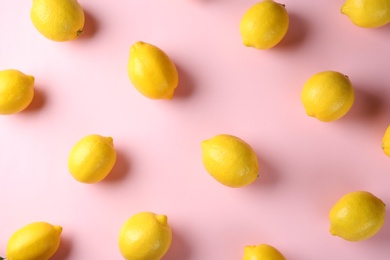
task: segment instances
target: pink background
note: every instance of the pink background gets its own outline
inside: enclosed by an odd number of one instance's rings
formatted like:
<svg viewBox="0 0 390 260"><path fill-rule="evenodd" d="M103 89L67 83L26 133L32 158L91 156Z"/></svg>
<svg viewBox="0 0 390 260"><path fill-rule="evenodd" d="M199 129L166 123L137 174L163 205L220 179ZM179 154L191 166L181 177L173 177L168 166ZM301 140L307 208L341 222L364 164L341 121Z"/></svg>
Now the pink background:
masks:
<svg viewBox="0 0 390 260"><path fill-rule="evenodd" d="M217 260L242 259L244 246L262 243L274 245L290 260L368 259L383 260L390 258L390 217L389 210L383 229L372 239L356 243L347 242L329 234L328 211L343 194L357 190L368 190L390 205L390 159L381 151L381 139L390 121L390 70L390 25L375 30L355 27L339 10L344 1L283 0L291 18L289 33L274 49L263 51L242 46L238 23L245 12L257 0L115 0L79 0L86 13L85 35L73 42L59 43L48 40L37 32L29 18L30 0L0 0L0 70L14 68L34 76L36 96L28 109L18 114L0 117L0 181L1 185L0 216L0 255L4 256L7 240L16 229L35 221L46 221L63 226L62 243L53 260L122 259L117 244L119 229L128 217L141 211L150 211L168 216L173 232L172 245L164 260ZM234 189L223 186L210 177L202 166L200 142L221 133L233 134L247 141L257 152L261 166L261 177L249 187ZM141 96L130 83L127 74L127 63L130 46L140 40L151 43L163 49L178 67L180 83L172 101L154 101ZM349 76L356 90L356 101L350 112L338 122L323 123L306 115L300 100L300 91L305 81L312 75L323 70L337 70ZM89 185L76 182L67 171L67 159L70 149L80 138L93 133L112 137L119 156L113 171L102 183Z"/></svg>

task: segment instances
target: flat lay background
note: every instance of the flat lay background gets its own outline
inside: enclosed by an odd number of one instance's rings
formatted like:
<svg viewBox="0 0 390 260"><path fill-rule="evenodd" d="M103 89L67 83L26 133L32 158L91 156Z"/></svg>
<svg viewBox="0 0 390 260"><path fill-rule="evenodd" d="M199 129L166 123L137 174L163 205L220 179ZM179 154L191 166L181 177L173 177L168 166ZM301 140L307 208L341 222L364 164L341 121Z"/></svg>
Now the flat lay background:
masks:
<svg viewBox="0 0 390 260"><path fill-rule="evenodd" d="M46 221L63 227L61 246L52 260L122 259L117 245L119 230L127 218L143 210L167 215L173 232L172 244L164 260L225 260L242 259L244 246L267 243L276 247L290 260L368 259L387 260L390 254L390 213L388 209L384 227L374 238L354 244L329 235L328 213L333 204L346 193L358 190L370 191L390 206L390 159L381 150L381 139L390 121L390 25L375 29L365 29L354 26L340 11L343 1L282 0L290 14L290 28L284 40L274 48L266 51L245 47L240 40L239 23L243 14L257 0L114 0L79 0L86 13L85 33L76 41L60 43L42 37L33 26L29 16L32 1L0 0L0 70L13 68L35 77L35 97L31 105L22 113L0 117L0 255L5 256L7 239L20 227L35 221ZM260 164L260 178L248 187L234 189L223 186L210 177L202 166L200 142L221 133L236 135L250 144L257 153ZM128 79L127 67L130 45L140 40L156 45L167 53L177 66L180 83L172 100L149 100L137 92ZM300 100L300 90L309 77L322 70L336 70L349 76L356 90L355 104L345 117L335 122L324 123L306 115ZM76 182L67 171L67 159L70 149L80 138L94 133L112 137L118 154L117 162L111 174L101 183L90 185Z"/></svg>

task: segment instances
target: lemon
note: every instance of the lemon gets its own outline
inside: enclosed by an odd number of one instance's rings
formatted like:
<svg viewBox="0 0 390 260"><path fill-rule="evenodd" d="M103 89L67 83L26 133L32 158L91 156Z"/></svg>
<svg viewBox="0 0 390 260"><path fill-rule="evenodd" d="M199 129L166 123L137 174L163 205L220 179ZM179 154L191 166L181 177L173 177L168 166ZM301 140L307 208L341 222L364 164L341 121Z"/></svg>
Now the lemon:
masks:
<svg viewBox="0 0 390 260"><path fill-rule="evenodd" d="M58 226L45 222L35 222L27 225L14 232L8 241L6 252L6 260L46 260L50 258L57 250L60 244L60 236L62 231L62 227Z"/></svg>
<svg viewBox="0 0 390 260"><path fill-rule="evenodd" d="M274 247L270 245L266 244L260 244L256 246L246 246L244 249L244 256L242 260L284 260L286 259L280 251L279 251Z"/></svg>
<svg viewBox="0 0 390 260"><path fill-rule="evenodd" d="M160 215L150 212L141 212L132 216L125 222L121 228L119 236L119 249L124 258L128 260L159 260L165 255L169 248L172 240L172 233L166 215Z"/></svg>
<svg viewBox="0 0 390 260"><path fill-rule="evenodd" d="M336 120L344 116L351 108L354 102L354 90L348 77L336 71L325 71L313 75L305 84L301 93L301 99L307 115L314 117L321 121L327 122Z"/></svg>
<svg viewBox="0 0 390 260"><path fill-rule="evenodd" d="M178 84L178 73L176 67L167 54L157 47L151 44L140 41L132 45L130 49L130 55L128 63L128 75L130 80L136 89L143 95L151 99L172 99L175 90Z"/></svg>
<svg viewBox="0 0 390 260"><path fill-rule="evenodd" d="M30 17L34 26L42 35L51 40L60 42L74 40L82 33L85 20L84 12L77 0L33 0L32 7L30 13Z"/></svg>
<svg viewBox="0 0 390 260"><path fill-rule="evenodd" d="M96 183L102 181L109 173L112 169L116 161L116 152L113 145L113 139L110 137L106 137L96 134L92 134L83 138L76 143L71 150L68 159L68 167L71 174L76 180L85 183Z"/></svg>
<svg viewBox="0 0 390 260"><path fill-rule="evenodd" d="M382 200L378 198L371 193L366 191L355 191L357 192L352 192L345 195L333 206L329 214L330 224L330 232L331 234L342 238L349 241L359 241L367 239L373 236L380 230L384 223L385 217L385 205Z"/></svg>
<svg viewBox="0 0 390 260"><path fill-rule="evenodd" d="M205 140L201 143L202 153L202 160L205 168L210 175L216 180L224 185L234 188L238 187L242 187L250 184L256 180L258 176L259 168L257 156L255 152L249 144L237 137L231 135L221 134L210 139Z"/></svg>
<svg viewBox="0 0 390 260"><path fill-rule="evenodd" d="M0 71L0 114L4 115L17 113L25 109L31 102L33 98L34 94L34 76L26 75L18 70L13 69L9 69Z"/></svg>
<svg viewBox="0 0 390 260"><path fill-rule="evenodd" d="M281 41L287 33L289 25L289 17L284 5L271 0L265 0L255 4L249 8L243 16L240 22L240 31L242 39L244 45L250 47L254 47L258 49L268 49L273 47Z"/></svg>
<svg viewBox="0 0 390 260"><path fill-rule="evenodd" d="M387 156L390 156L390 125L386 130L384 135L382 139L382 148L384 152Z"/></svg>
<svg viewBox="0 0 390 260"><path fill-rule="evenodd" d="M390 0L346 0L341 9L341 13L349 17L349 18L355 25L366 28L375 28L383 26L390 22Z"/></svg>

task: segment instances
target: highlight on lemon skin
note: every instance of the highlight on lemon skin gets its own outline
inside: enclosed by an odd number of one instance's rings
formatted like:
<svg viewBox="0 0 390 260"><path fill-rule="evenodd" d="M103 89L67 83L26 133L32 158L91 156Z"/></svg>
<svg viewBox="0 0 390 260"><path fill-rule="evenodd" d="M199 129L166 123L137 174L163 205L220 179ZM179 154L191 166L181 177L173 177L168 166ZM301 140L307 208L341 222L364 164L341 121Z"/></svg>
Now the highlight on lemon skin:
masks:
<svg viewBox="0 0 390 260"><path fill-rule="evenodd" d="M336 71L325 71L314 74L306 81L301 92L301 100L307 115L316 118L321 121L326 122L336 121L346 115L353 105L355 97L353 86L348 76Z"/></svg>
<svg viewBox="0 0 390 260"><path fill-rule="evenodd" d="M390 1L386 0L346 0L342 6L340 11L349 18L352 23L360 27L367 28L376 28L381 27L390 23Z"/></svg>
<svg viewBox="0 0 390 260"><path fill-rule="evenodd" d="M289 16L284 4L278 3L272 0L264 0L255 4L248 9L243 16L240 22L240 32L244 46L251 47L264 50L272 48L280 42L285 36L289 27Z"/></svg>
<svg viewBox="0 0 390 260"><path fill-rule="evenodd" d="M6 251L6 260L47 260L54 255L58 248L60 244L60 238L62 231L62 226L53 225L47 222L33 222L21 228L12 234L8 241Z"/></svg>
<svg viewBox="0 0 390 260"><path fill-rule="evenodd" d="M247 246L244 249L244 255L242 259L243 260L287 260L284 256L279 250L272 246L268 244L260 244L256 246L255 245Z"/></svg>
<svg viewBox="0 0 390 260"><path fill-rule="evenodd" d="M121 227L119 235L119 248L122 255L126 260L159 260L165 255L170 247L172 240L172 232L166 215L153 213L154 212L140 212L130 217Z"/></svg>
<svg viewBox="0 0 390 260"><path fill-rule="evenodd" d="M173 99L174 92L178 85L179 79L178 73L175 65L167 54L162 50L156 46L145 42L140 41L133 44L130 49L130 56L128 62L128 75L131 82L138 92L139 92L144 96L151 99Z"/></svg>
<svg viewBox="0 0 390 260"><path fill-rule="evenodd" d="M386 205L382 200L371 193L366 191L354 191L356 192L351 192L345 195L336 202L329 213L330 228L329 230L332 235L340 237L348 241L362 241L370 238L379 232L384 224L386 212Z"/></svg>
<svg viewBox="0 0 390 260"><path fill-rule="evenodd" d="M202 153L202 161L206 170L215 180L224 185L233 188L237 188L246 186L254 182L259 177L259 167L257 155L250 145L236 136L224 134L219 134L209 139L202 141L201 145Z"/></svg>
<svg viewBox="0 0 390 260"><path fill-rule="evenodd" d="M90 184L99 182L106 178L114 166L116 161L116 150L115 150L112 137L107 137L96 134L92 134L84 137L75 144L71 150L68 157L68 169L74 179L80 182Z"/></svg>
<svg viewBox="0 0 390 260"><path fill-rule="evenodd" d="M383 151L386 155L390 157L390 126L388 126L382 139L382 147Z"/></svg>
<svg viewBox="0 0 390 260"><path fill-rule="evenodd" d="M61 42L74 40L80 36L83 32L85 20L85 15L81 6L77 0L33 0L33 2L30 13L31 20L35 28L45 37L54 41Z"/></svg>
<svg viewBox="0 0 390 260"><path fill-rule="evenodd" d="M14 114L22 111L29 106L33 99L34 95L34 82L35 80L33 76L27 75L20 71L15 69L9 69L0 71L0 114L5 115Z"/></svg>

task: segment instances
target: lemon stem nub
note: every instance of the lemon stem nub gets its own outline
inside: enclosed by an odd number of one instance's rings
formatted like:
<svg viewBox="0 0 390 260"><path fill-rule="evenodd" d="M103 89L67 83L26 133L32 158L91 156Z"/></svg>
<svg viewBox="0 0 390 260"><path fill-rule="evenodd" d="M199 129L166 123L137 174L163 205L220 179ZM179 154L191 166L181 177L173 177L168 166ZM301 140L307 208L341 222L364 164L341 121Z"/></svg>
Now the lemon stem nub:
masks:
<svg viewBox="0 0 390 260"><path fill-rule="evenodd" d="M77 31L76 37L77 37L83 34L83 29L81 29Z"/></svg>

